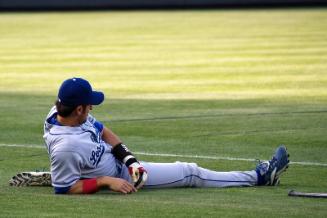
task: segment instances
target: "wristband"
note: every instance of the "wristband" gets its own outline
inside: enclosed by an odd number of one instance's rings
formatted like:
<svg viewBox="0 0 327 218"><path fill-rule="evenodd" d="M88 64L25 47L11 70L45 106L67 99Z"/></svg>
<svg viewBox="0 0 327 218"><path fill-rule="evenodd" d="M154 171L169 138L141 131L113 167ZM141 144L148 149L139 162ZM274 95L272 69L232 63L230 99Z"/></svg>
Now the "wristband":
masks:
<svg viewBox="0 0 327 218"><path fill-rule="evenodd" d="M137 161L137 160L124 144L121 143L113 147L112 152L112 153L118 160L122 162L128 167L132 164L139 161Z"/></svg>
<svg viewBox="0 0 327 218"><path fill-rule="evenodd" d="M83 185L82 192L85 194L90 194L94 193L98 191L97 182L96 178L91 178L93 179L85 179L81 181L83 181Z"/></svg>

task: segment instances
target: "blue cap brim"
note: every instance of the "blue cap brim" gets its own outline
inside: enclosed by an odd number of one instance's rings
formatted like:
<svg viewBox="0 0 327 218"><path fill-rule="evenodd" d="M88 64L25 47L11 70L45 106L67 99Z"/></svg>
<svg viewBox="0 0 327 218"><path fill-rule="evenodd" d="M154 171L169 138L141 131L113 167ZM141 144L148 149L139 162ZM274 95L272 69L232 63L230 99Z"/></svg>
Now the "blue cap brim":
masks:
<svg viewBox="0 0 327 218"><path fill-rule="evenodd" d="M104 94L101 92L93 91L92 94L92 98L90 104L93 105L97 105L101 104L104 100Z"/></svg>

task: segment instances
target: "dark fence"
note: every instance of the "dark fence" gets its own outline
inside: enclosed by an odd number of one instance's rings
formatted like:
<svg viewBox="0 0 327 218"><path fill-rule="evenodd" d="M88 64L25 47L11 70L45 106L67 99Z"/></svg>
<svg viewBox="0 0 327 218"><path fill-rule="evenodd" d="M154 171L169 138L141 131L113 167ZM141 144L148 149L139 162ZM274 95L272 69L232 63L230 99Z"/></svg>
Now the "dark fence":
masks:
<svg viewBox="0 0 327 218"><path fill-rule="evenodd" d="M229 7L236 6L240 7L257 6L296 6L311 5L316 6L323 5L327 5L327 0L0 0L0 9L5 10L23 10L64 9L114 9L153 8L210 8Z"/></svg>

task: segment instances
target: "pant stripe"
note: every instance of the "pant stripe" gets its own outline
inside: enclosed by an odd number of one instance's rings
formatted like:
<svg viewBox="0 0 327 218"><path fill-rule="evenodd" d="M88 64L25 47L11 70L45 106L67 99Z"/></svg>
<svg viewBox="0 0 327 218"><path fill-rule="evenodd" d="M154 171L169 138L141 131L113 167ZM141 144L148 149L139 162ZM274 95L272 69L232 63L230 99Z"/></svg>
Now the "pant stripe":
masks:
<svg viewBox="0 0 327 218"><path fill-rule="evenodd" d="M194 174L186 176L182 179L167 183L158 184L152 185L147 185L147 184L144 186L148 187L161 186L168 185L180 182L190 177L196 177L202 180L207 181L217 182L226 183L240 183L251 184L251 182L254 186L256 184L252 182L254 181L235 181L223 180L219 180L209 179L201 178L200 176L196 175L192 175Z"/></svg>

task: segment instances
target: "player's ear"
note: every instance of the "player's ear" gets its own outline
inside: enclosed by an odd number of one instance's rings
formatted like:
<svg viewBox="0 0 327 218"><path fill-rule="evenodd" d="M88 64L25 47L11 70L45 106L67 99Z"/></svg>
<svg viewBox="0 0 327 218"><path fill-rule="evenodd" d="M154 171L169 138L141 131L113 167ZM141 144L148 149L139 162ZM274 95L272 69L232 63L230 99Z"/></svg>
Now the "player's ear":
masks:
<svg viewBox="0 0 327 218"><path fill-rule="evenodd" d="M76 114L77 116L78 114L78 116L83 114L84 110L82 105L78 105L80 106L77 106L75 110Z"/></svg>

